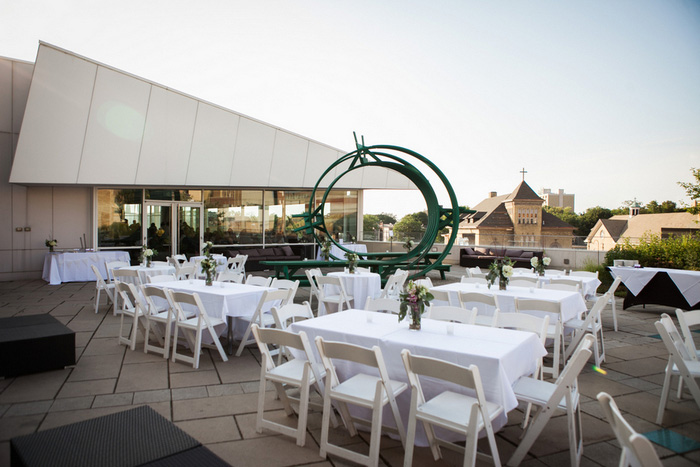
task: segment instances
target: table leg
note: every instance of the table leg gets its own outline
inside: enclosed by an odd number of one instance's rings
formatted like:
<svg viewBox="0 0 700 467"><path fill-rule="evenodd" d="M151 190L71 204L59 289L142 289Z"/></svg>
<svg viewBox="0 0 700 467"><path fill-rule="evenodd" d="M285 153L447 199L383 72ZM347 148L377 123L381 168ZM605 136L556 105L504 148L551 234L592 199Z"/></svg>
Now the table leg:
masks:
<svg viewBox="0 0 700 467"><path fill-rule="evenodd" d="M233 317L229 315L226 316L227 326L227 344L226 351L228 355L233 355Z"/></svg>

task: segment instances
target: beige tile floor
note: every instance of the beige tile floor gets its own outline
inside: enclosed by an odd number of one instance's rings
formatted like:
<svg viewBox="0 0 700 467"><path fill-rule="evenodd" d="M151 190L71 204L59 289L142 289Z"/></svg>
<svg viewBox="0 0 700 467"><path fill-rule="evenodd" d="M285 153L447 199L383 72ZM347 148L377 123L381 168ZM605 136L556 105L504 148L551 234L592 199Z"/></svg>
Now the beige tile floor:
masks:
<svg viewBox="0 0 700 467"><path fill-rule="evenodd" d="M259 353L251 347L240 357L224 362L214 353L205 350L198 371L184 364L169 362L156 355L144 354L141 347L132 352L117 343L119 324L103 302L98 315L94 313L94 283L73 283L51 286L40 280L0 283L0 317L42 313L50 313L76 332L77 366L61 370L0 380L0 466L9 465L9 440L14 437L147 404L196 438L233 466L346 465L345 461L331 457L325 461L318 455L321 414L310 414L306 447L298 448L292 439L268 432L256 433L254 428L259 374ZM583 465L618 465L620 449L605 421L595 397L600 390L610 393L635 429L643 433L666 427L700 443L700 410L688 395L681 401L672 396L661 428L654 423L667 355L660 340L649 336L657 334L653 324L660 313L674 310L655 306L644 309L637 307L619 313L620 332L612 332L609 308L604 314L607 360L603 366L608 372L604 375L587 368L578 380L582 396L584 448ZM569 462L565 417L555 417L548 425L522 465L565 465ZM497 434L500 456L505 463L518 443L522 410L516 410L510 413L508 425ZM700 449L680 455L659 445L654 446L666 465L700 465ZM391 466L403 464L403 449L397 441L382 437L381 464ZM417 448L413 465L461 465L461 456L446 450L444 460L434 462L427 448ZM368 444L366 433L352 439L341 427L332 432L332 440L366 452ZM269 417L287 420L279 402L268 392ZM459 280L461 268L454 268L447 281ZM298 293L298 301L308 298L308 289Z"/></svg>

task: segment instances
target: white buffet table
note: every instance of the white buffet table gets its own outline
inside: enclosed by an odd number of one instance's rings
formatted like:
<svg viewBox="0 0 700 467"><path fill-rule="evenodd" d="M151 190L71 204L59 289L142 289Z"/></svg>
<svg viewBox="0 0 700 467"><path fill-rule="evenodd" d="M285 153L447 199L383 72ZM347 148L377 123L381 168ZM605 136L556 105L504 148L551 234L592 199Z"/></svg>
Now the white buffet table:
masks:
<svg viewBox="0 0 700 467"><path fill-rule="evenodd" d="M100 271L104 278L108 277L105 265L106 262L117 261L124 261L130 264L130 255L124 251L105 250L107 251L87 252L47 252L45 256L42 275L42 279L48 282L52 285L57 285L63 282L80 282L95 281L96 278L91 268L92 265L96 266Z"/></svg>
<svg viewBox="0 0 700 467"><path fill-rule="evenodd" d="M367 298L377 298L381 293L381 275L371 272L361 272L357 271L353 274L346 272L330 272L328 276L336 276L340 278L346 293L354 298L353 303L353 307L359 309L363 309L365 305ZM327 305L320 302L318 310L318 315L323 315L327 313L326 306L333 307L332 312L337 311L337 305L333 304ZM339 293L337 286L324 286L324 293L332 295Z"/></svg>
<svg viewBox="0 0 700 467"><path fill-rule="evenodd" d="M342 244L343 247L351 251L358 253L367 253L367 248L365 244ZM339 247L335 244L331 244L331 248L330 255L334 256L340 260L346 260L346 252ZM322 260L320 247L319 246L316 260Z"/></svg>
<svg viewBox="0 0 700 467"><path fill-rule="evenodd" d="M503 406L505 410L503 416L494 421L494 429L498 429L505 425L507 418L506 412L513 410L518 404L511 386L521 377L532 374L536 367L538 359L547 353L535 333L453 323L454 335L447 335L447 323L423 318L421 331L408 331L408 320L399 323L395 315L353 309L291 324L293 332L305 331L311 342L318 336L331 341L340 341L368 347L378 345L381 349L391 379L407 382L407 378L400 354L403 348L409 349L413 354L443 359L464 366L476 364L479 368L486 399ZM447 389L464 392L464 388L440 381L435 383L426 378L422 383L426 398L430 398ZM407 424L411 393L410 389L401 394L397 399L403 423ZM336 367L341 381L359 372L358 365L342 363ZM420 424L416 439L416 445L428 445ZM387 410L382 421L387 424L393 423L393 418Z"/></svg>

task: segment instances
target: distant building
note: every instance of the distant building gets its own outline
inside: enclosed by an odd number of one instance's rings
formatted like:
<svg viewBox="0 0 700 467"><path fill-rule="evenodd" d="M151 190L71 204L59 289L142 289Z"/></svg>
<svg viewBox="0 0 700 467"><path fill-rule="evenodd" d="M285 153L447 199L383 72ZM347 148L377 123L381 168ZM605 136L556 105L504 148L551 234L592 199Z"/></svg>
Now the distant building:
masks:
<svg viewBox="0 0 700 467"><path fill-rule="evenodd" d="M570 248L572 244L574 227L554 216L543 211L544 200L537 195L524 180L515 189L511 194L499 195L492 191L488 197L472 208L476 212L467 216L460 224L458 234L458 244L485 245L524 246L550 248Z"/></svg>
<svg viewBox="0 0 700 467"><path fill-rule="evenodd" d="M665 238L671 235L679 235L700 234L700 224L697 216L687 212L648 214L639 214L639 205L636 203L630 206L630 211L628 215L617 215L607 219L599 219L592 229L585 241L589 250L600 250L607 251L622 243L627 239L633 244L638 244L644 235L653 234Z"/></svg>
<svg viewBox="0 0 700 467"><path fill-rule="evenodd" d="M563 189L559 189L557 193L553 193L552 190L547 188L548 189L543 189L541 195L544 200L544 205L551 207L567 208L571 208L572 212L574 210L575 196L574 194L566 194Z"/></svg>

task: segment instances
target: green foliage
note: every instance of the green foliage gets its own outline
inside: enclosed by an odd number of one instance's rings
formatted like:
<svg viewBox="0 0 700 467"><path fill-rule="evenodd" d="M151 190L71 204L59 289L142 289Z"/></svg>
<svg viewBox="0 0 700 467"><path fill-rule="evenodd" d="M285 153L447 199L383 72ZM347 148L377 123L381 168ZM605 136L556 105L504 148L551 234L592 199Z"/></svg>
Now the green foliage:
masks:
<svg viewBox="0 0 700 467"><path fill-rule="evenodd" d="M645 235L638 245L631 244L628 238L623 243L617 245L606 253L606 265L612 265L615 259L638 259L642 267L663 267L679 269L700 270L700 237L694 236L671 236L667 238L662 238L657 235Z"/></svg>
<svg viewBox="0 0 700 467"><path fill-rule="evenodd" d="M696 183L690 182L678 182L679 185L686 190L686 194L692 201L700 199L700 169L696 168L691 168L691 172ZM700 206L692 206L687 209L690 213L696 214L700 213Z"/></svg>
<svg viewBox="0 0 700 467"><path fill-rule="evenodd" d="M416 240L420 239L425 231L428 219L426 212L419 212L406 215L394 225L394 236L400 238L408 238Z"/></svg>
<svg viewBox="0 0 700 467"><path fill-rule="evenodd" d="M376 215L379 219L379 220L385 224L394 224L398 221L397 220L396 216L393 214L386 213L383 213Z"/></svg>
<svg viewBox="0 0 700 467"><path fill-rule="evenodd" d="M571 208L564 208L544 206L545 211L557 217L575 227L574 235L579 236L587 236L593 227L599 219L606 219L612 217L613 212L609 209L598 206L591 208L580 214L576 214Z"/></svg>

